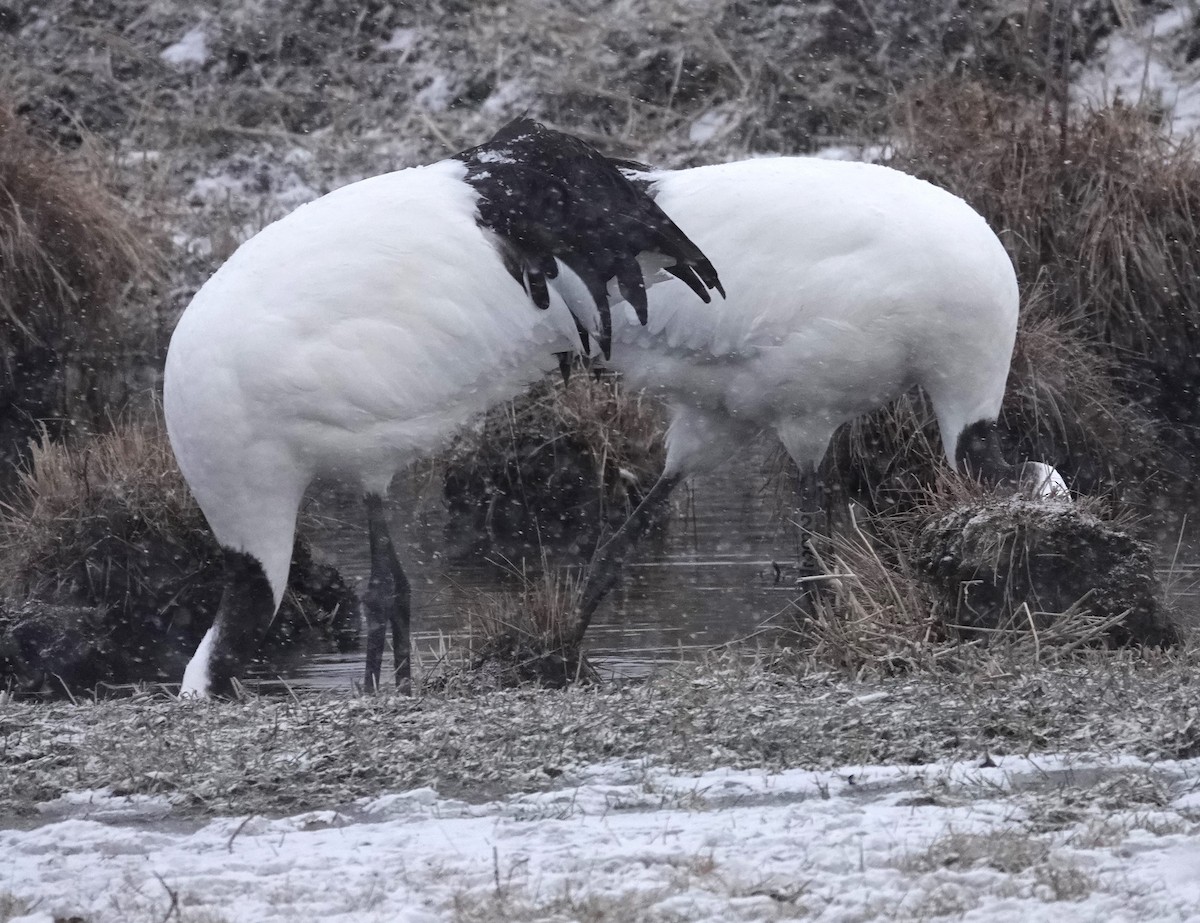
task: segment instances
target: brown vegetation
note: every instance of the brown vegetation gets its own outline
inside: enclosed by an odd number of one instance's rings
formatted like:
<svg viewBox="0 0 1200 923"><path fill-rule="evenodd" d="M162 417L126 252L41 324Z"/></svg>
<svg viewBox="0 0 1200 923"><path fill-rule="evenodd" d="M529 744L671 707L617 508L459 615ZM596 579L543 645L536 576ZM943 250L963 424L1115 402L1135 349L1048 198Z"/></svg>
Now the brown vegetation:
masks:
<svg viewBox="0 0 1200 923"><path fill-rule="evenodd" d="M1200 256L1193 245L1200 234L1200 162L1190 141L1167 137L1154 111L1122 104L1070 118L1049 118L1043 105L960 82L925 86L906 97L898 119L904 137L894 164L952 190L976 207L1000 233L1012 253L1023 288L1024 324L1009 390L1024 404L1009 424L1019 444L1063 464L1070 473L1086 474L1084 488L1146 477L1155 466L1167 466L1179 480L1194 472L1200 419L1200 363ZM1162 443L1145 438L1153 430Z"/></svg>
<svg viewBox="0 0 1200 923"><path fill-rule="evenodd" d="M160 423L122 424L75 447L45 441L34 448L30 470L21 475L20 488L0 526L0 687L54 693L142 681L175 682L214 614L225 582L220 549L179 473ZM303 635L329 638L357 630L356 598L332 569L315 564L302 540L294 551L288 596L269 633L268 651Z"/></svg>
<svg viewBox="0 0 1200 923"><path fill-rule="evenodd" d="M538 551L545 545L584 555L589 554L603 526L619 527L660 473L664 458L664 419L661 407L647 396L627 391L611 373L594 376L579 367L566 383L548 378L520 398L493 409L477 430L463 435L444 457L445 475L444 495L454 519L453 529L475 538L474 552L490 549Z"/></svg>
<svg viewBox="0 0 1200 923"><path fill-rule="evenodd" d="M8 101L0 97L0 407L0 456L7 470L24 455L26 443L40 431L58 436L73 422L96 425L116 393L125 394L130 323L121 313L132 287L144 281L155 265L152 250L121 204L89 175L87 163L67 158L29 132Z"/></svg>
<svg viewBox="0 0 1200 923"><path fill-rule="evenodd" d="M553 569L544 556L536 574L530 574L525 567L509 567L517 586L513 592L480 594L467 611L472 684L486 688L501 688L532 684L557 689L573 683L594 681L598 676L574 639L574 621L580 588L571 574Z"/></svg>

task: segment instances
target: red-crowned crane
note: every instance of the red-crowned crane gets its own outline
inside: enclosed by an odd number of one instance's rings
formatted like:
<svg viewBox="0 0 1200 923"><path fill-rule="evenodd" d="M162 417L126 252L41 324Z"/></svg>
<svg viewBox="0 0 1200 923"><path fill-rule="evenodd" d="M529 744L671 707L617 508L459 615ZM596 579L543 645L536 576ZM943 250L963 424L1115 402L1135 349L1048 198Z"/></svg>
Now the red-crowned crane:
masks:
<svg viewBox="0 0 1200 923"><path fill-rule="evenodd" d="M819 464L837 426L886 404L918 384L931 400L949 463L993 482L1022 480L1043 494L1067 494L1055 469L1032 461L1016 469L1003 460L995 432L1017 329L1019 289L1010 257L984 219L961 199L929 183L884 166L800 157L761 158L674 171L627 170L719 268L727 297L693 305L685 288L670 280L649 292L649 321L643 328L628 310L615 311L611 362L631 388L646 388L665 397L670 409L665 470L640 507L598 556L580 606L579 638L651 509L684 477L707 470L764 431L774 432L797 465L811 495Z"/></svg>
<svg viewBox="0 0 1200 923"><path fill-rule="evenodd" d="M447 160L354 182L298 209L244 243L195 295L173 334L165 366L164 407L168 434L181 468L223 550L227 583L215 619L185 671L182 695L227 694L264 635L286 587L297 512L307 486L320 473L361 483L368 517L371 571L363 602L367 626L366 687L378 687L386 630L391 625L397 684L410 679L409 588L384 520L383 495L395 471L438 448L472 416L515 394L554 365L556 352L590 349L589 334L607 355L610 343L609 285L644 319L647 311L643 270L664 270L684 281L697 305L720 285L711 263L650 198L605 158L578 140L521 118L486 143Z"/></svg>

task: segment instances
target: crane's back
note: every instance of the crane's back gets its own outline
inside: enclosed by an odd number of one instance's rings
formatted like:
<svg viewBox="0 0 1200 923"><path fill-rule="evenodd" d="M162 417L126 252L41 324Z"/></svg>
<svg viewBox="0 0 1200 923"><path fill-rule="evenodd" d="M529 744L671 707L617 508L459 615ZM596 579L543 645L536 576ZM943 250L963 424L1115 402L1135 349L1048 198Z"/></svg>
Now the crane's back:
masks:
<svg viewBox="0 0 1200 923"><path fill-rule="evenodd" d="M612 362L636 385L657 388L680 403L762 426L798 422L824 432L893 398L918 383L935 398L945 433L999 410L1015 332L1019 294L1010 258L985 221L961 199L927 183L886 167L808 158L754 160L647 175L657 202L704 251L721 273L728 298L706 305L689 303L684 286L668 281L651 289L649 327L640 330L625 316Z"/></svg>

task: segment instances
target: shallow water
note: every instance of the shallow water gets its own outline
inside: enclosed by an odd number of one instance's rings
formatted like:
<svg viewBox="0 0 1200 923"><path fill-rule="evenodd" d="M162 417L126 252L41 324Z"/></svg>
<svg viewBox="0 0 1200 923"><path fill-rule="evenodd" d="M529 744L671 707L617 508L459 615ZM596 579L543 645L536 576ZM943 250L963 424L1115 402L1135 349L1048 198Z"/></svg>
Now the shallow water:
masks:
<svg viewBox="0 0 1200 923"><path fill-rule="evenodd" d="M757 452L675 491L671 521L664 533L642 544L626 565L621 583L598 609L587 635L588 657L603 675L638 676L653 667L770 629L785 618L798 594L793 580L776 578L776 562L785 570L795 564L794 540L789 543L773 489L764 487L763 453ZM460 637L468 626L467 609L483 594L513 591L515 571L541 572L536 549L529 560L453 559L445 537L447 516L440 501L438 484L399 480L392 491L388 512L397 550L413 588L413 636L422 663L431 663L450 640ZM361 594L369 573L366 530L361 506L355 496L325 491L316 498L323 527L314 542ZM363 651L313 650L287 663L275 663L256 672L259 678L278 675L295 688L347 689L361 678Z"/></svg>
<svg viewBox="0 0 1200 923"><path fill-rule="evenodd" d="M664 534L644 543L626 564L622 582L602 604L587 632L587 656L604 676L636 676L727 643L760 636L768 643L776 625L786 625L799 594L791 577L796 563L795 540L784 527L776 491L764 485L765 449L759 448L676 491L670 523ZM534 576L541 571L536 552L526 561L470 556L455 560L446 538L447 515L441 502L439 482L397 478L388 507L396 546L413 588L413 634L420 661L428 667L445 647L468 631L468 610L484 595L514 591L514 573L524 567ZM327 490L317 492L318 517L324 526L314 538L318 548L362 594L369 571L364 513L356 495ZM1159 573L1169 602L1187 627L1200 624L1200 515L1163 525L1158 545ZM362 649L341 653L328 648L304 651L288 662L267 664L252 673L261 682L278 676L294 689L348 690L362 679ZM783 579L777 579L775 563L783 567Z"/></svg>

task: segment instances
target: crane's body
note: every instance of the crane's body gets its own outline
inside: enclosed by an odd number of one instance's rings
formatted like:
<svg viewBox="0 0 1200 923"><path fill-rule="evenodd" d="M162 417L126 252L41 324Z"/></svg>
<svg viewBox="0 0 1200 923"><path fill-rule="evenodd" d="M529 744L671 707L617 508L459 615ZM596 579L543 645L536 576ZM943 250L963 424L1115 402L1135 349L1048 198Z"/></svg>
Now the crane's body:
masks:
<svg viewBox="0 0 1200 923"><path fill-rule="evenodd" d="M703 255L641 190L589 146L527 120L516 120L489 142L445 161L379 176L346 186L298 209L245 242L197 293L173 333L165 367L164 412L176 458L225 553L227 584L218 614L184 674L183 694L227 693L261 640L286 587L298 507L312 478L325 474L359 483L366 497L373 566L364 604L367 616L367 686L377 685L386 629L391 624L398 683L409 679L407 580L393 550L381 499L394 472L438 447L472 416L513 395L556 364L555 352L609 347L610 287L645 316L644 264L685 280L697 302L720 283Z"/></svg>
<svg viewBox="0 0 1200 923"><path fill-rule="evenodd" d="M582 595L576 631L578 639L654 509L683 477L708 470L765 431L774 432L797 465L802 478L801 520L811 521L818 488L816 472L836 428L920 385L932 402L948 461L992 482L1021 481L1044 495L1066 495L1066 487L1053 468L1033 462L1015 469L1002 458L995 426L1002 402L1017 328L1019 293L1012 261L986 221L962 199L929 183L885 166L801 157L764 158L674 171L628 171L706 253L720 271L727 298L687 305L683 287L671 280L649 291L649 321L642 328L628 311L615 312L612 362L630 387L651 389L670 405L665 471L627 523L600 550ZM815 559L806 550L801 569L815 571Z"/></svg>
<svg viewBox="0 0 1200 923"><path fill-rule="evenodd" d="M201 289L177 325L166 364L164 402L172 442L184 474L222 544L258 554L277 597L282 594L292 549L291 527L302 492L317 474L348 478L381 494L396 471L434 451L472 416L511 396L555 366L554 351L578 347L578 337L565 303L555 296L548 311L534 310L522 286L507 274L487 231L475 225L463 165L447 161L367 179L322 197L263 230L240 248Z"/></svg>
<svg viewBox="0 0 1200 923"><path fill-rule="evenodd" d="M672 405L667 472L688 474L711 467L758 430L774 430L800 467L819 463L837 426L880 407L918 384L928 393L937 414L947 456L954 465L959 436L972 422L996 420L1001 405L1017 326L1018 288L1011 260L989 225L963 200L931 184L884 166L809 158L767 158L643 175L655 200L692 238L720 270L727 297L704 304L687 302L688 289L671 280L651 289L649 321L643 328L624 310L615 314L612 364L631 387L655 389Z"/></svg>

